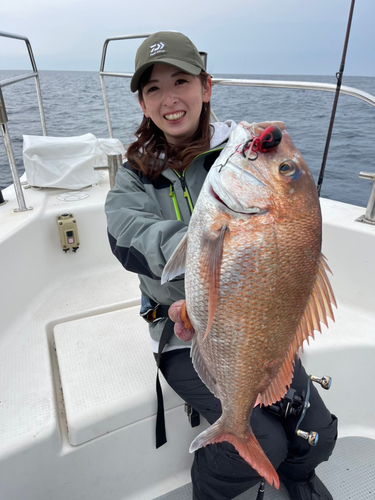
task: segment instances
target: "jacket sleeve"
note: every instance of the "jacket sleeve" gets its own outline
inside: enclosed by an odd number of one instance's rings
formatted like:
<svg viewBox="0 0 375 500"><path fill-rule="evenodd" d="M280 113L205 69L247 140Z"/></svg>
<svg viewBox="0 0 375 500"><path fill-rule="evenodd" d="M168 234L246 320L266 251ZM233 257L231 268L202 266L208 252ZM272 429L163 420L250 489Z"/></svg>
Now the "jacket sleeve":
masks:
<svg viewBox="0 0 375 500"><path fill-rule="evenodd" d="M113 253L127 270L159 280L165 265L187 230L187 224L181 221L173 220L164 220L162 212L156 198L151 193L147 193L144 185L135 172L121 167L116 176L116 183L114 187L108 194L105 207L107 217L108 233L111 248Z"/></svg>

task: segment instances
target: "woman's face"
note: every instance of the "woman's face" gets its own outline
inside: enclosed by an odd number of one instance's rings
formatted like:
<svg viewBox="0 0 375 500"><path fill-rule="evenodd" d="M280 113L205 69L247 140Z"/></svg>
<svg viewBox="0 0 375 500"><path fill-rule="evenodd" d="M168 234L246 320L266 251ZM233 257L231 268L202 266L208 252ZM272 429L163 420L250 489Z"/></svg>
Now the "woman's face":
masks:
<svg viewBox="0 0 375 500"><path fill-rule="evenodd" d="M212 82L208 76L207 83L203 85L199 77L187 74L175 67L161 63L156 63L153 67L150 79L142 89L142 98L140 102L144 115L152 120L154 124L162 130L168 143L175 145L181 143L195 133L198 127L203 103L211 101Z"/></svg>

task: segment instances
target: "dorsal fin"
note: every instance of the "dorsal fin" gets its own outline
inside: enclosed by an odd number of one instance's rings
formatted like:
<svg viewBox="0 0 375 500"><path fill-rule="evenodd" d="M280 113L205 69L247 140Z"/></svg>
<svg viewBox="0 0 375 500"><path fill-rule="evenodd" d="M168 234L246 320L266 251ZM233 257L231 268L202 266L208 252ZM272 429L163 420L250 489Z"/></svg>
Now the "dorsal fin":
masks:
<svg viewBox="0 0 375 500"><path fill-rule="evenodd" d="M177 276L184 274L185 270L186 252L187 249L188 233L186 233L178 245L165 266L161 278L161 284L163 284Z"/></svg>
<svg viewBox="0 0 375 500"><path fill-rule="evenodd" d="M331 304L337 307L333 292L326 272L327 270L331 272L327 264L325 257L321 253L318 263L318 267L316 279L310 296L295 335L291 343L288 351L276 375L266 390L259 395L258 402L267 406L281 399L285 394L287 389L290 385L293 377L293 372L294 358L301 346L303 351L303 340L309 341L309 336L314 337L314 330L321 331L321 322L328 326L327 318L330 317L334 322L334 317Z"/></svg>
<svg viewBox="0 0 375 500"><path fill-rule="evenodd" d="M211 328L213 322L218 296L220 282L221 266L225 235L230 229L225 225L220 228L216 237L212 237L212 233L206 233L203 238L202 264L201 266L204 281L208 281L209 296L208 297L208 320L206 329L203 340L205 340Z"/></svg>

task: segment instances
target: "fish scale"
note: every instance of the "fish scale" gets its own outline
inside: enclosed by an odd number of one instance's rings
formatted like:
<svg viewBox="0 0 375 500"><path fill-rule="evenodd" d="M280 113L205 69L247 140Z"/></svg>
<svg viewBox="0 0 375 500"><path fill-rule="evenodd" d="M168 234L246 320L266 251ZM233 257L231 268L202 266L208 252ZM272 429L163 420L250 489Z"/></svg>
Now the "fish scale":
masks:
<svg viewBox="0 0 375 500"><path fill-rule="evenodd" d="M227 441L233 444L241 456L271 484L279 488L279 477L251 431L250 417L254 404L271 404L284 396L293 375L293 360L303 341L329 317L333 318L331 303L336 304L326 273L327 266L321 252L321 218L319 202L311 174L302 157L293 144L286 130L282 126L282 140L274 150L244 157L241 150L264 131L263 125L241 122L232 133L226 146L208 174L196 204L186 236L180 244L165 267L162 280L171 279L184 268L187 313L195 332L192 341L191 355L194 367L205 384L221 400L223 412L221 418L193 441L190 451L214 443Z"/></svg>

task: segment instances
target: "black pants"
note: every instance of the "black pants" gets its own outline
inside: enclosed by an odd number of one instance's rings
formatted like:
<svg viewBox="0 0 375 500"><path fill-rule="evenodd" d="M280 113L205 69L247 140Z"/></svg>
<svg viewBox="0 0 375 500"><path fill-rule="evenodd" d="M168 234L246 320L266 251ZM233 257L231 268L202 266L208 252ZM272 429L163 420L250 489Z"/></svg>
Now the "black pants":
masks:
<svg viewBox="0 0 375 500"><path fill-rule="evenodd" d="M250 420L252 429L261 446L276 470L295 480L303 480L322 462L328 459L334 448L337 436L337 418L328 411L314 386L311 386L310 406L301 425L302 430L319 432L318 446L312 447L303 439L295 436L295 430L299 417L292 415L283 420L259 407L254 408ZM191 472L194 500L230 500L260 482L261 478L256 471L245 462L230 443L224 442L210 445L196 451ZM168 383L185 401L202 415L211 425L219 418L222 412L220 401L207 389L193 368L189 349L180 349L162 354L160 369ZM290 386L300 394L306 387L308 378L300 360L296 359L293 382Z"/></svg>

